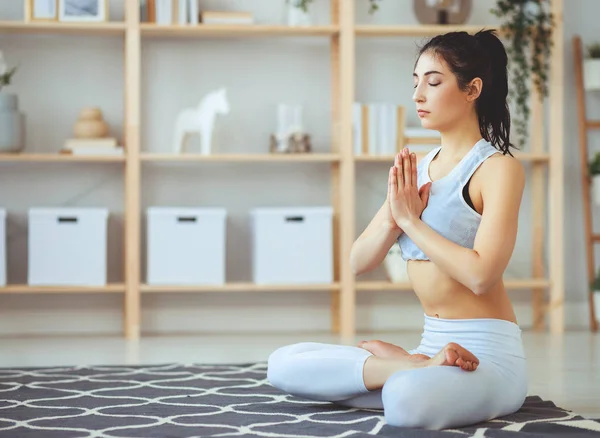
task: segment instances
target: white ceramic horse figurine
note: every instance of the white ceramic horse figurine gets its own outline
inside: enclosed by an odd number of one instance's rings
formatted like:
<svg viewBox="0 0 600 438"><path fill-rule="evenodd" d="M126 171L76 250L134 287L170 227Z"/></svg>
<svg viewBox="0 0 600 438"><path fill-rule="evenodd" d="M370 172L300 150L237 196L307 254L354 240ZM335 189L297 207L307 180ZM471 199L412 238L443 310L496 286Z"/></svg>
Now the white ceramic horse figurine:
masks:
<svg viewBox="0 0 600 438"><path fill-rule="evenodd" d="M181 153L184 148L184 143L188 134L199 134L201 142L201 155L210 155L211 149L212 136L215 120L217 114L228 114L230 110L225 88L221 88L207 94L196 107L186 108L179 113L175 124L174 141L173 148L175 153Z"/></svg>

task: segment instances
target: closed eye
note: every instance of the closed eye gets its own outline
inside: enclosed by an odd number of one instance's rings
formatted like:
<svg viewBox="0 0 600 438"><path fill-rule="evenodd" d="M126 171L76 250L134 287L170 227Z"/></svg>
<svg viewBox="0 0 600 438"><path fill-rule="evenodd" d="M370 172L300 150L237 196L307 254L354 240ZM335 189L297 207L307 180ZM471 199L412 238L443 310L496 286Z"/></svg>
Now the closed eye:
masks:
<svg viewBox="0 0 600 438"><path fill-rule="evenodd" d="M437 83L433 84L431 83L427 85L429 85L435 87L441 84L439 83ZM417 87L417 84L416 84L412 87L415 88Z"/></svg>

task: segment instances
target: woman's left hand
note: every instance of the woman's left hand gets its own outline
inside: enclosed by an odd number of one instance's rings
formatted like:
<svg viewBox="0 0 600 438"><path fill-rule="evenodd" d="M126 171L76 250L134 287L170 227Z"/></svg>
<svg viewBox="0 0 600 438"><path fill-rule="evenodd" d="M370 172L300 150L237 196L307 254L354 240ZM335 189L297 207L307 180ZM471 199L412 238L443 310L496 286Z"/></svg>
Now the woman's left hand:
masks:
<svg viewBox="0 0 600 438"><path fill-rule="evenodd" d="M404 148L400 154L396 157L396 161L390 170L388 185L388 196L391 212L394 219L398 226L404 229L409 224L420 217L427 204L429 197L431 183L424 184L419 191L417 184L417 166L415 153L410 153L408 149Z"/></svg>

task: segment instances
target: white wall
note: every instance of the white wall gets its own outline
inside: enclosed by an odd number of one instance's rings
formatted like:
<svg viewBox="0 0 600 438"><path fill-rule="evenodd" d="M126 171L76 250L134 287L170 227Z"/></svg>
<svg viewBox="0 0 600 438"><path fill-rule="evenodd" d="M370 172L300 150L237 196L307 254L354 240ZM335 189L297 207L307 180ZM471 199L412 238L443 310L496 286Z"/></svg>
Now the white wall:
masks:
<svg viewBox="0 0 600 438"><path fill-rule="evenodd" d="M328 150L330 134L330 67L328 39L167 39L143 39L142 131L143 151L168 151L173 118L181 107L194 105L205 92L220 86L228 87L232 113L218 121L214 139L219 152L259 152L268 150L268 137L275 124L275 107L278 102L301 102L306 106L306 121L317 151ZM123 136L123 38L0 34L0 47L9 62L21 65L11 89L19 95L21 108L27 115L27 152L56 152L69 135L80 107L101 106L115 136ZM251 281L248 211L256 206L328 205L330 200L328 164L143 164L142 208L154 205L193 206L222 206L228 209L227 272L229 281ZM27 243L26 210L31 206L107 206L111 212L109 228L109 282L122 282L123 177L121 164L46 164L0 163L0 204L8 209L8 278L11 283L27 282ZM184 331L259 330L326 330L329 326L329 294L302 293L208 294L164 294L142 297L142 326L145 333ZM592 0L578 0L579 9L569 8L565 11L565 132L566 208L573 211L565 216L567 323L570 327L587 327L584 238L582 225L575 90L573 76L571 37L577 30L586 41L595 36L593 17L600 15L600 5ZM122 296L17 295L0 297L0 333L120 333ZM356 99L363 101L385 100L411 106L411 72L417 41L409 38L357 39ZM358 296L358 329L420 328L422 313L412 294L360 292ZM357 234L362 230L385 196L386 164L362 163L357 165ZM415 23L411 1L383 1L379 13L370 17L366 0L357 2L357 22L378 24ZM260 23L278 23L282 21L284 0L201 0L202 6L251 9ZM507 275L514 277L529 277L531 270L529 196L525 194L518 244ZM529 291L511 291L523 327L528 327L531 317ZM497 23L497 18L488 13L493 0L477 1L468 23ZM22 19L22 8L14 2L0 2L0 19ZM319 0L312 6L318 23L329 22L329 0ZM122 19L122 1L111 0L111 20ZM600 97L590 97L590 113L598 115ZM384 278L381 269L364 278ZM416 117L408 110L408 123L418 124Z"/></svg>

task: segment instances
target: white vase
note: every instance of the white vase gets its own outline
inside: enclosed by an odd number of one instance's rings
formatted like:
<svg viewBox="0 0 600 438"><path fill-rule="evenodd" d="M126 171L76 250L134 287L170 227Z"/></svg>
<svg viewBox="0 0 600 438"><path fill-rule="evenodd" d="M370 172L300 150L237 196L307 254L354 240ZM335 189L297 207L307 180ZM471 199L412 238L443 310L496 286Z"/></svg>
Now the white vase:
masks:
<svg viewBox="0 0 600 438"><path fill-rule="evenodd" d="M18 98L15 94L11 94L0 90L0 152L5 153L14 153L23 151L25 140L25 116L19 110L19 105Z"/></svg>
<svg viewBox="0 0 600 438"><path fill-rule="evenodd" d="M593 200L594 205L600 205L600 174L597 174L592 176L592 191L591 195Z"/></svg>
<svg viewBox="0 0 600 438"><path fill-rule="evenodd" d="M589 58L584 60L583 78L584 82L584 89L589 91L592 90L600 90L600 59L597 58L593 59Z"/></svg>
<svg viewBox="0 0 600 438"><path fill-rule="evenodd" d="M600 292L599 290L595 290L594 292L593 290L593 300L594 312L596 321L600 322Z"/></svg>
<svg viewBox="0 0 600 438"><path fill-rule="evenodd" d="M384 264L386 271L388 277L391 282L396 283L409 282L409 279L407 271L407 263L402 257L401 251L398 245L394 244L390 249L387 255L384 260Z"/></svg>
<svg viewBox="0 0 600 438"><path fill-rule="evenodd" d="M304 12L299 6L300 0L286 0L286 22L288 26L308 26L312 25L312 21L309 12Z"/></svg>

